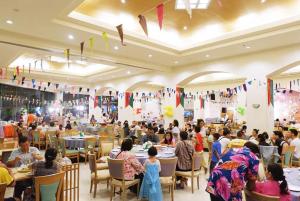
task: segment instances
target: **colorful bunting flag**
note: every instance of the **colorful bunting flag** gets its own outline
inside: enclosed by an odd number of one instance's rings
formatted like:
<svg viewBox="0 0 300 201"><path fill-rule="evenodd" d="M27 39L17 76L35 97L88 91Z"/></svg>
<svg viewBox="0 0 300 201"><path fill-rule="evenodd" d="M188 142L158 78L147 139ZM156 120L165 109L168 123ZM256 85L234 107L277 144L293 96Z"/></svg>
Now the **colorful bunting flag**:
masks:
<svg viewBox="0 0 300 201"><path fill-rule="evenodd" d="M125 108L129 106L130 102L131 93L129 92L125 92Z"/></svg>
<svg viewBox="0 0 300 201"><path fill-rule="evenodd" d="M145 16L141 15L139 15L138 18L139 18L139 22L143 30L147 37L148 37L147 23L146 20Z"/></svg>
<svg viewBox="0 0 300 201"><path fill-rule="evenodd" d="M129 104L133 109L133 101L134 103L133 92L130 97L130 101Z"/></svg>
<svg viewBox="0 0 300 201"><path fill-rule="evenodd" d="M82 57L84 48L84 41L80 43L80 49L81 55L81 59L82 61Z"/></svg>
<svg viewBox="0 0 300 201"><path fill-rule="evenodd" d="M273 107L274 105L274 96L273 89L274 91L273 86L273 80L269 79L267 81L268 98L268 105L272 104Z"/></svg>
<svg viewBox="0 0 300 201"><path fill-rule="evenodd" d="M243 88L246 93L247 90L247 88L246 84L243 84Z"/></svg>
<svg viewBox="0 0 300 201"><path fill-rule="evenodd" d="M121 42L122 45L125 46L124 41L124 37L122 24L121 24L117 26L116 25L117 31L118 31Z"/></svg>
<svg viewBox="0 0 300 201"><path fill-rule="evenodd" d="M184 92L184 88L176 87L176 107L178 107L181 103L182 107L184 107L184 95L185 97Z"/></svg>
<svg viewBox="0 0 300 201"><path fill-rule="evenodd" d="M64 52L66 58L67 58L68 66L69 68L69 62L70 64L69 60L70 62L70 49L66 49Z"/></svg>
<svg viewBox="0 0 300 201"><path fill-rule="evenodd" d="M156 9L157 11L157 16L160 29L161 31L162 27L163 20L164 10L164 4L159 4Z"/></svg>
<svg viewBox="0 0 300 201"><path fill-rule="evenodd" d="M94 37L90 37L89 40L89 46L92 50L94 46Z"/></svg>
<svg viewBox="0 0 300 201"><path fill-rule="evenodd" d="M190 0L183 0L185 5L185 8L191 20L192 16L192 10L190 4Z"/></svg>

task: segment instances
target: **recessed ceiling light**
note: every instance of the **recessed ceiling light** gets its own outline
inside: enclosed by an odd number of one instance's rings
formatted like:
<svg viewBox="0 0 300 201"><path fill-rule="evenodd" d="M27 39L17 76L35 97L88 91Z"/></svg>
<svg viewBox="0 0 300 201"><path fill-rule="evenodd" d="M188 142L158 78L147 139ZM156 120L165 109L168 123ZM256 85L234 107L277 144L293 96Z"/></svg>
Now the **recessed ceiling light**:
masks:
<svg viewBox="0 0 300 201"><path fill-rule="evenodd" d="M132 72L128 71L127 70L127 74L130 74Z"/></svg>
<svg viewBox="0 0 300 201"><path fill-rule="evenodd" d="M261 3L265 3L267 1L265 0L261 0Z"/></svg>
<svg viewBox="0 0 300 201"><path fill-rule="evenodd" d="M250 49L251 47L247 45L243 45L246 49Z"/></svg>
<svg viewBox="0 0 300 201"><path fill-rule="evenodd" d="M152 58L152 55L150 54L147 56L150 58Z"/></svg>
<svg viewBox="0 0 300 201"><path fill-rule="evenodd" d="M173 63L177 64L180 62L176 61Z"/></svg>
<svg viewBox="0 0 300 201"><path fill-rule="evenodd" d="M74 36L70 34L69 33L68 38L71 40L75 39L74 38Z"/></svg>
<svg viewBox="0 0 300 201"><path fill-rule="evenodd" d="M78 64L82 65L86 65L88 63L86 61L78 60L74 61Z"/></svg>
<svg viewBox="0 0 300 201"><path fill-rule="evenodd" d="M205 57L208 58L211 56L208 54L206 54Z"/></svg>
<svg viewBox="0 0 300 201"><path fill-rule="evenodd" d="M11 20L6 20L6 23L9 24L13 24L13 21Z"/></svg>
<svg viewBox="0 0 300 201"><path fill-rule="evenodd" d="M126 0L121 0L121 3L125 4L126 2Z"/></svg>
<svg viewBox="0 0 300 201"><path fill-rule="evenodd" d="M114 46L114 49L117 50L120 48L118 46Z"/></svg>
<svg viewBox="0 0 300 201"><path fill-rule="evenodd" d="M185 27L184 25L183 30L187 30L188 29L186 25Z"/></svg>

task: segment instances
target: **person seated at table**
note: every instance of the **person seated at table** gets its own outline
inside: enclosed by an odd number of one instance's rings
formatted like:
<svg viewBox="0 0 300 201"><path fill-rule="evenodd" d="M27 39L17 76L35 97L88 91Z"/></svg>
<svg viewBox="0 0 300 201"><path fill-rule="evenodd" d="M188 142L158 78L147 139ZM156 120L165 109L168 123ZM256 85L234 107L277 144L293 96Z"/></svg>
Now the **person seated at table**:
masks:
<svg viewBox="0 0 300 201"><path fill-rule="evenodd" d="M207 185L206 190L210 195L212 201L225 201L242 200L242 191L247 183L248 190L253 190L255 186L255 182L257 178L258 173L259 159L258 157L259 153L259 149L257 145L253 143L248 141L243 148L236 150L231 149L223 155L221 157L217 166L213 170L209 177Z"/></svg>
<svg viewBox="0 0 300 201"><path fill-rule="evenodd" d="M74 121L73 124L72 128L76 130L78 129L78 125L76 121Z"/></svg>
<svg viewBox="0 0 300 201"><path fill-rule="evenodd" d="M237 138L232 140L228 143L228 148L239 148L244 146L244 145L247 141L243 139L243 133L242 131L238 131L237 134Z"/></svg>
<svg viewBox="0 0 300 201"><path fill-rule="evenodd" d="M152 126L155 134L156 133L157 133L159 129L157 123L154 122Z"/></svg>
<svg viewBox="0 0 300 201"><path fill-rule="evenodd" d="M7 185L5 186L11 187L15 186L14 176L12 172L8 167L7 169L7 166L1 162L0 163L0 183L3 184L3 183ZM4 201L14 201L18 199L10 198L5 198Z"/></svg>
<svg viewBox="0 0 300 201"><path fill-rule="evenodd" d="M72 129L71 122L68 120L66 125L65 128L67 130L71 130Z"/></svg>
<svg viewBox="0 0 300 201"><path fill-rule="evenodd" d="M133 146L133 144L132 140L127 138L128 139L124 139L121 145L121 150L117 155L115 158L118 159L123 159L124 161L124 176L125 180L129 180L140 179L140 183L142 182L143 176L144 167L143 166L138 160L134 154L130 152ZM129 189L132 191L136 193L137 191L137 186L134 187Z"/></svg>
<svg viewBox="0 0 300 201"><path fill-rule="evenodd" d="M188 133L185 131L181 131L180 134L180 138L181 140L176 144L175 153L176 157L178 158L177 163L176 170L179 171L191 171L192 169L192 158L195 151L193 146L188 139ZM184 188L184 185L187 185L187 178L179 177L177 177L177 180L180 180L180 188Z"/></svg>
<svg viewBox="0 0 300 201"><path fill-rule="evenodd" d="M289 145L288 144L284 139L283 133L280 131L273 131L272 142L274 145L278 147L278 153L281 157L281 155L285 154L286 151Z"/></svg>
<svg viewBox="0 0 300 201"><path fill-rule="evenodd" d="M35 147L30 147L30 145L27 137L25 136L23 136L19 138L19 147L18 149L13 151L10 156L8 160L7 165L10 167L19 167L22 165L27 165L33 162L38 160L42 160L43 158L40 154L39 150Z"/></svg>
<svg viewBox="0 0 300 201"><path fill-rule="evenodd" d="M128 122L129 121L125 121L123 125L124 135L124 137L128 137L130 134L130 130Z"/></svg>
<svg viewBox="0 0 300 201"><path fill-rule="evenodd" d="M57 131L57 129L54 122L50 122L49 126L50 125L50 127L48 129L48 131Z"/></svg>
<svg viewBox="0 0 300 201"><path fill-rule="evenodd" d="M58 138L62 136L63 136L63 135L65 131L65 129L64 129L62 124L60 124L57 131L56 132L56 137Z"/></svg>
<svg viewBox="0 0 300 201"><path fill-rule="evenodd" d="M38 126L38 130L39 129L44 133L48 130L48 126L47 126L45 121L42 121L41 125Z"/></svg>
<svg viewBox="0 0 300 201"><path fill-rule="evenodd" d="M168 131L167 131L165 135L164 136L164 137L160 142L161 145L164 145L174 147L176 146L175 139L173 137L172 132Z"/></svg>
<svg viewBox="0 0 300 201"><path fill-rule="evenodd" d="M266 174L267 180L263 182L256 182L255 187L255 192L270 196L278 196L280 197L280 201L291 201L291 196L288 189L288 185L286 180L284 174L282 167L278 164L274 163L275 164L269 164L267 168Z"/></svg>
<svg viewBox="0 0 300 201"><path fill-rule="evenodd" d="M259 144L257 145L262 146L269 146L271 145L267 142L268 136L269 135L265 132L263 133L258 135L258 140Z"/></svg>
<svg viewBox="0 0 300 201"><path fill-rule="evenodd" d="M158 134L165 134L165 132L164 125L160 124L159 127Z"/></svg>
<svg viewBox="0 0 300 201"><path fill-rule="evenodd" d="M149 141L155 144L157 144L161 141L159 141L159 136L154 133L153 127L148 127L146 134L146 135L143 136L141 140L141 143L144 144L144 143Z"/></svg>
<svg viewBox="0 0 300 201"><path fill-rule="evenodd" d="M250 136L249 141L254 142L252 143L258 144L259 143L257 137L258 139L258 135L259 131L258 129L253 129L251 137Z"/></svg>
<svg viewBox="0 0 300 201"><path fill-rule="evenodd" d="M295 146L294 158L294 160L297 160L298 161L300 157L300 140L298 136L298 131L295 129L290 129L290 131L292 135L292 140L290 144L291 146Z"/></svg>
<svg viewBox="0 0 300 201"><path fill-rule="evenodd" d="M90 124L94 125L94 123L95 125L97 121L96 120L94 115L92 115L90 120Z"/></svg>

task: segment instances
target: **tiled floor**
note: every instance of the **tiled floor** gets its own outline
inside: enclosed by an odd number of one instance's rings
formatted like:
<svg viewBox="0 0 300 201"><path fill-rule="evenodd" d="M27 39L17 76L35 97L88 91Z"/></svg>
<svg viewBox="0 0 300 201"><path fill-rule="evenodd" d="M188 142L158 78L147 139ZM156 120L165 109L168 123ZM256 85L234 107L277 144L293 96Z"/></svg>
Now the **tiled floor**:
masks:
<svg viewBox="0 0 300 201"><path fill-rule="evenodd" d="M96 198L93 198L93 193L89 194L90 186L90 172L88 164L81 163L80 166L80 201L100 200L101 201L109 201L109 196L110 196L109 192L106 187L106 183L105 183L98 185L97 190ZM194 194L192 194L191 189L191 184L189 179L188 187L182 190L175 190L174 196L174 200L177 201L192 201L194 200L209 201L209 194L205 192L205 188L207 183L207 179L208 175L205 175L203 170L202 173L200 177L200 189L198 190L196 185L195 184L195 189ZM168 189L164 189L163 192L163 200L167 201L171 200L170 195L168 192ZM130 192L128 191L127 195L128 201L132 201L137 200L136 196ZM6 194L8 196L12 194L12 188L8 188ZM120 196L116 195L113 200L118 201L120 200ZM195 182L196 184L196 179L195 178Z"/></svg>

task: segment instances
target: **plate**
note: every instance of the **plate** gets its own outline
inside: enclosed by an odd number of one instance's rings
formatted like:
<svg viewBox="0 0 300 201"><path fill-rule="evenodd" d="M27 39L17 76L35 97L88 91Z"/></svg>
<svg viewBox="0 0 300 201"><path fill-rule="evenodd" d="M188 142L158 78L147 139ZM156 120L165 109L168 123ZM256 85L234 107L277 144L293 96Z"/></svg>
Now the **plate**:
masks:
<svg viewBox="0 0 300 201"><path fill-rule="evenodd" d="M168 152L163 152L166 154L175 154L173 152L167 151Z"/></svg>
<svg viewBox="0 0 300 201"><path fill-rule="evenodd" d="M145 155L143 154L135 154L136 157L145 157Z"/></svg>
<svg viewBox="0 0 300 201"><path fill-rule="evenodd" d="M31 172L31 169L26 168L18 170L19 173L26 173Z"/></svg>

